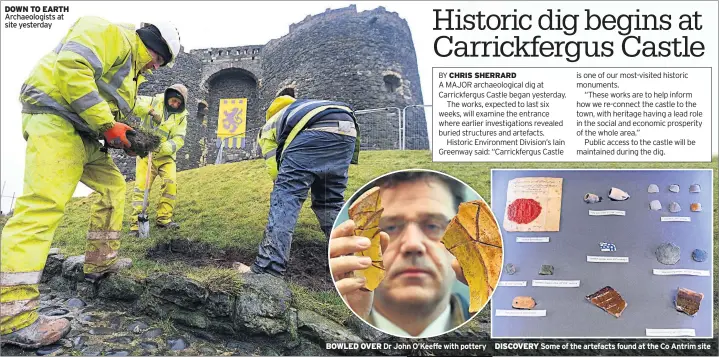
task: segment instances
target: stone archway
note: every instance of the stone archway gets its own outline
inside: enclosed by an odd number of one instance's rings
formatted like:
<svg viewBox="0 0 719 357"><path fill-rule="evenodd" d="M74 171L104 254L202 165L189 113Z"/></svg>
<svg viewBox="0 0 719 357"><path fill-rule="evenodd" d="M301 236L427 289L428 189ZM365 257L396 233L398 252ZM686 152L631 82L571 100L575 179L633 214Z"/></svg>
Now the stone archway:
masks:
<svg viewBox="0 0 719 357"><path fill-rule="evenodd" d="M211 82L220 77L230 73L243 73L259 85L261 85L261 77L262 73L259 61L253 61L246 63L247 61L224 61L210 64L206 63L203 65L201 77L200 81L202 90L207 94L209 91Z"/></svg>
<svg viewBox="0 0 719 357"><path fill-rule="evenodd" d="M222 99L239 98L246 98L247 105L245 131L248 138L253 137L254 130L264 125L264 118L260 113L261 105L258 94L258 82L255 76L250 72L240 68L227 68L211 74L203 84L207 89L206 101L208 105L207 125L208 129L207 146L207 153L208 161L214 161L217 155L216 136L218 126L219 104ZM235 161L250 157L253 143L246 141L246 146L244 150L225 149L225 158L229 161Z"/></svg>

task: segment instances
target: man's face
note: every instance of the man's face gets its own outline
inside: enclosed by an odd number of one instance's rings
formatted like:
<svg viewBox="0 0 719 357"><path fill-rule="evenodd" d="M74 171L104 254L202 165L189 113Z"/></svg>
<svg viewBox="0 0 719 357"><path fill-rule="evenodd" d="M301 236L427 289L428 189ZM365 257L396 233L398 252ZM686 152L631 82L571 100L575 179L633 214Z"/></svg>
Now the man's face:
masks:
<svg viewBox="0 0 719 357"><path fill-rule="evenodd" d="M149 52L153 60L144 66L143 71L146 71L152 69L156 70L160 68L164 63L164 61L161 56L152 50L148 48L148 52Z"/></svg>
<svg viewBox="0 0 719 357"><path fill-rule="evenodd" d="M173 97L172 97L168 99L168 103L172 108L177 109L181 106L182 102L179 98Z"/></svg>
<svg viewBox="0 0 719 357"><path fill-rule="evenodd" d="M413 182L402 183L390 188L383 188L381 192L382 205L384 209L380 224L381 229L390 235L390 242L382 257L386 271L385 278L376 290L376 298L395 303L424 305L438 303L449 294L454 275L451 265L453 258L441 242L442 236L450 220L456 213L451 192L446 185L435 179L425 179Z"/></svg>

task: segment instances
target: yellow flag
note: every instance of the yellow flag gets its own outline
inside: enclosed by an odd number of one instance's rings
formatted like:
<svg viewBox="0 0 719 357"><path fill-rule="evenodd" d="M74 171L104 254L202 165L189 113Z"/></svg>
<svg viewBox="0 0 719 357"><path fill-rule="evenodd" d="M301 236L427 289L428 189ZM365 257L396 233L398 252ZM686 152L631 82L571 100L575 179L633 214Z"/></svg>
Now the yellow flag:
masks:
<svg viewBox="0 0 719 357"><path fill-rule="evenodd" d="M246 120L247 98L235 98L233 99L220 99L218 122L217 138L224 139L229 137L240 138L244 138L246 127Z"/></svg>

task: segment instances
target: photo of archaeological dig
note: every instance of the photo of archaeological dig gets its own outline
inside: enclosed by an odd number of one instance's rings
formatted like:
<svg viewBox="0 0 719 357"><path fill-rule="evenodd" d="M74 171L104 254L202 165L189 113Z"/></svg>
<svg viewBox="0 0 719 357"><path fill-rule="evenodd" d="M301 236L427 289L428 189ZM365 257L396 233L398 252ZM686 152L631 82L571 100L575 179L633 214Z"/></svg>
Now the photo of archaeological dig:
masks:
<svg viewBox="0 0 719 357"><path fill-rule="evenodd" d="M492 338L602 338L711 337L713 318L712 253L715 249L712 237L712 170L492 170L492 208L502 226L505 254L505 263L499 286L492 299Z"/></svg>
<svg viewBox="0 0 719 357"><path fill-rule="evenodd" d="M407 20L383 7L362 8L343 2L329 8L302 3L280 5L288 12L272 16L273 35L227 27L222 36L203 35L224 24L212 21L221 9L190 2L175 4L145 2L121 5L117 12L89 11L98 4L72 5L32 47L38 56L21 59L28 64L3 73L3 82L12 83L13 92L3 91L3 110L16 105L13 115L3 115L3 145L27 149L3 152L3 162L18 159L14 170L3 170L3 201L0 278L0 341L3 355L307 355L340 353L324 346L337 342L375 341L377 333L370 334L337 294L328 267L327 248L333 225L345 201L361 184L358 177L369 168L391 171L396 163L368 164L384 157L413 152L425 156L430 144L413 38ZM487 269L481 271L459 259L473 293L451 303L445 294L439 319L454 328L485 305L497 281L501 262L501 240L496 229ZM245 18L267 16L277 5L226 2L221 5ZM432 227L433 238L457 214L455 204L442 223ZM471 238L457 235L450 248L460 250ZM447 256L442 258L442 274L455 276ZM487 205L481 204L482 219L492 217ZM489 252L484 249L468 251L464 256ZM447 324L440 324L432 335L444 332Z"/></svg>
<svg viewBox="0 0 719 357"><path fill-rule="evenodd" d="M487 203L469 186L453 177L437 171L421 170L405 170L390 173L372 180L355 193L338 216L329 241L329 264L336 288L349 308L366 323L381 331L395 336L421 338L441 335L459 327L468 321L487 304L496 288L502 266L503 246L498 224Z"/></svg>

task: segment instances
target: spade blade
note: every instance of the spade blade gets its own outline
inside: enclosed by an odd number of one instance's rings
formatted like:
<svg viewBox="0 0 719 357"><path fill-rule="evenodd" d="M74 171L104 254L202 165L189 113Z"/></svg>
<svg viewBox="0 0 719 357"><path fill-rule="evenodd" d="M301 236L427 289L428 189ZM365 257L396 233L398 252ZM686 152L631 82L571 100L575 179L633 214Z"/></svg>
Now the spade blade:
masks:
<svg viewBox="0 0 719 357"><path fill-rule="evenodd" d="M150 230L149 226L149 222L139 222L139 237L142 238L148 238L149 236L149 230Z"/></svg>

